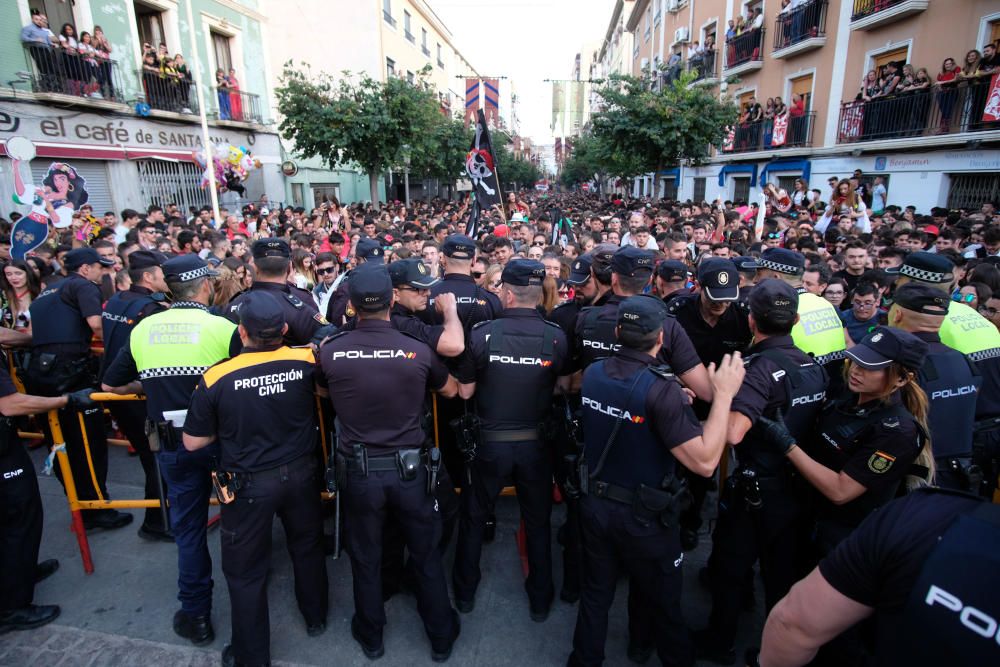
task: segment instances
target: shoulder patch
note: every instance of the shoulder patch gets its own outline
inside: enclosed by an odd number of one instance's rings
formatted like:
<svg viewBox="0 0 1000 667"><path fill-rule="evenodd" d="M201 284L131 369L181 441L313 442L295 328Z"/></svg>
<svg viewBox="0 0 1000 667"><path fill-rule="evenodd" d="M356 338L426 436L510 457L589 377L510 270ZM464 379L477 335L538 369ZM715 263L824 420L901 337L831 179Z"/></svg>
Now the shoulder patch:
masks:
<svg viewBox="0 0 1000 667"><path fill-rule="evenodd" d="M893 416L884 418L881 421L882 426L888 429L898 429L900 425L900 418Z"/></svg>
<svg viewBox="0 0 1000 667"><path fill-rule="evenodd" d="M287 301L293 305L296 309L300 309L304 307L303 301L294 295L287 292L284 296Z"/></svg>
<svg viewBox="0 0 1000 667"><path fill-rule="evenodd" d="M873 472L877 474L882 474L888 471L896 460L895 457L887 453L881 451L877 451L868 459L868 468Z"/></svg>

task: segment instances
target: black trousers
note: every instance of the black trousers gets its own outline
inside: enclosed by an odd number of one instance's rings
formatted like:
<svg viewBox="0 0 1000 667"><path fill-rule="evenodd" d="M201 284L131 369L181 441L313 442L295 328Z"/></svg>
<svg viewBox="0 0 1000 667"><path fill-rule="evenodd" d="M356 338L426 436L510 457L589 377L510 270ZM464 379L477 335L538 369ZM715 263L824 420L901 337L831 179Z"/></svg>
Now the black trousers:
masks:
<svg viewBox="0 0 1000 667"><path fill-rule="evenodd" d="M138 401L126 402L116 401L108 404L112 418L116 421L121 431L137 453L145 476L144 499L155 500L159 498L157 478L159 474L154 453L150 449L149 442L145 432L146 409L143 403ZM163 514L159 508L146 508L143 525L156 530L163 530L169 527L163 524ZM166 483L164 482L164 492L166 495Z"/></svg>
<svg viewBox="0 0 1000 667"><path fill-rule="evenodd" d="M426 471L422 467L415 480L402 481L396 471L373 471L366 477L358 471L349 471L342 501L345 519L346 545L352 565L355 612L359 634L366 645L380 645L386 620L382 595L381 565L383 554L383 531L389 516L397 521L405 538L416 581L418 610L431 643L448 644L457 632L458 617L451 606L440 552L441 520L437 499L427 493Z"/></svg>
<svg viewBox="0 0 1000 667"><path fill-rule="evenodd" d="M711 557L711 586L713 603L709 624L721 647L732 646L735 640L747 574L759 558L764 586L767 612L786 594L797 579L797 550L802 532L802 518L798 503L790 489L762 488L760 493L763 504L759 510L749 509L741 492L727 483L720 499L718 518L713 537L713 549Z"/></svg>
<svg viewBox="0 0 1000 667"><path fill-rule="evenodd" d="M266 664L270 661L269 642L270 635L267 584L271 555L273 518L276 514L281 519L293 568L295 591L298 607L308 625L326 621L328 606L328 583L324 551L318 464L313 456L305 456L273 470L252 474L236 493L236 501L221 506L221 524L222 568L228 585L232 615L232 645L236 661L251 664Z"/></svg>
<svg viewBox="0 0 1000 667"><path fill-rule="evenodd" d="M628 573L632 587L629 615L641 614L649 617L658 656L664 666L688 666L694 663L693 647L681 612L682 568L683 557L678 530L666 528L657 522L643 523L634 518L631 507L612 501L586 496L580 502L583 541L585 552L581 595L569 664L584 667L603 664L609 613L621 572Z"/></svg>
<svg viewBox="0 0 1000 667"><path fill-rule="evenodd" d="M13 441L0 457L0 612L21 608L32 603L35 583L35 574L43 526L43 511L36 474L31 460L24 448L19 442Z"/></svg>
<svg viewBox="0 0 1000 667"><path fill-rule="evenodd" d="M502 490L505 480L511 479L516 489L521 515L525 523L529 572L525 586L532 609L546 609L554 597L551 544L552 475L551 458L543 443L534 441L507 443L486 443L481 446L471 471L474 478L470 489L463 488L458 538L453 573L455 599L472 600L481 579L480 560L486 521L490 510Z"/></svg>

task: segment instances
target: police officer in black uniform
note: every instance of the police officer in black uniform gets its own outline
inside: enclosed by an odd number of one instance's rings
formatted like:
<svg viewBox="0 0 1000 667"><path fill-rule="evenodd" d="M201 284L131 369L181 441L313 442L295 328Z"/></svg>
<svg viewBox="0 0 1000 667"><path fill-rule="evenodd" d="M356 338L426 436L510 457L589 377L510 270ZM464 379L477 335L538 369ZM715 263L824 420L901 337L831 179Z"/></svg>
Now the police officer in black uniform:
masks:
<svg viewBox="0 0 1000 667"><path fill-rule="evenodd" d="M342 276L327 304L326 321L338 327L356 314L349 307L349 295L348 286L353 269ZM384 250L378 240L371 238L360 238L355 248L354 255L356 265L360 266L365 263L380 264L384 263Z"/></svg>
<svg viewBox="0 0 1000 667"><path fill-rule="evenodd" d="M90 350L90 340L102 336L100 280L105 267L114 263L103 258L92 248L77 248L66 253L63 264L68 276L40 293L30 306L33 338L31 351L24 377L27 390L39 396L58 396L66 392L96 387L98 363ZM70 409L60 410L59 417L78 497L82 500L108 499L109 495L105 484L108 470L108 448L103 410L96 404L82 412L97 489L94 485L80 428L79 413ZM87 528L118 529L132 522L132 515L109 509L86 511L83 521ZM46 420L40 420L47 439L51 444L51 437ZM61 480L61 472L57 466L56 471Z"/></svg>
<svg viewBox="0 0 1000 667"><path fill-rule="evenodd" d="M709 567L713 604L708 629L694 635L701 655L727 665L735 661L734 643L741 606L741 591L748 572L759 557L768 610L786 594L797 578L796 539L805 518L804 494L796 489L792 465L751 428L761 415L776 417L779 411L797 438L805 437L814 427L825 397L828 380L823 367L793 345L790 332L797 320L798 295L795 289L782 281L771 279L760 282L749 295L750 325L754 341L745 358L746 375L743 384L732 403L727 439L735 448L738 464L726 484L720 500Z"/></svg>
<svg viewBox="0 0 1000 667"><path fill-rule="evenodd" d="M565 373L567 355L565 335L556 325L543 319L536 307L541 301L545 268L539 261L512 259L503 269L500 299L504 309L496 320L474 326L468 350L476 369L475 381L462 391L474 391L476 410L480 424L480 444L471 468L471 487L463 492L460 525L453 575L456 605L460 612L469 613L474 608L475 594L481 578L479 565L486 519L507 478L513 479L526 530L529 573L525 586L529 598L531 619L540 623L547 618L554 595L551 552L552 461L541 427L550 415L552 395L558 378Z"/></svg>
<svg viewBox="0 0 1000 667"><path fill-rule="evenodd" d="M50 622L60 615L59 605L33 605L34 585L58 570L59 562L53 558L38 563L38 558L43 526L43 508L34 467L24 447L19 441L13 417L61 409L81 410L96 407L89 397L91 389L85 388L63 396L43 397L18 393L7 371L6 359L0 353L0 636L10 631L37 628Z"/></svg>
<svg viewBox="0 0 1000 667"><path fill-rule="evenodd" d="M323 521L319 490L320 469L317 454L317 419L313 401L316 371L314 352L308 348L291 348L281 345L287 327L283 308L272 294L258 291L245 299L240 310L239 333L244 347L242 353L207 370L192 397L184 427L184 445L190 452L218 441L221 447L220 471L227 489L236 496L234 501L222 504L222 568L228 584L233 622L232 641L223 652L223 665L270 665L267 583L271 552L271 537L274 515L281 517L294 570L296 598L311 637L325 631L328 602L328 584L323 549Z"/></svg>
<svg viewBox="0 0 1000 667"><path fill-rule="evenodd" d="M559 325L569 339L573 334L576 318L582 308L590 306L598 294L597 284L592 275L593 253L586 253L576 258L566 282L574 291L574 298L558 306L550 313L549 320Z"/></svg>
<svg viewBox="0 0 1000 667"><path fill-rule="evenodd" d="M238 323L240 307L249 294L264 291L276 296L284 311L288 328L284 340L287 345L300 346L319 341L336 331L318 311L311 294L292 285L288 281L290 266L290 248L286 241L277 237L256 240L251 248L256 272L254 281L250 288L236 296L230 303L225 316L233 322Z"/></svg>
<svg viewBox="0 0 1000 667"><path fill-rule="evenodd" d="M662 260L657 266L654 282L656 294L668 305L675 299L689 296L694 292L687 286L692 274L690 267L680 260Z"/></svg>
<svg viewBox="0 0 1000 667"><path fill-rule="evenodd" d="M745 304L748 302L749 296L752 290L758 266L756 260L752 257L740 256L730 258L739 273L740 280L738 301Z"/></svg>
<svg viewBox="0 0 1000 667"><path fill-rule="evenodd" d="M731 402L744 375L739 353L725 359L717 372L714 365L707 370L716 397L708 420L703 430L673 374L663 367L653 367L664 338L665 306L657 297L634 296L621 301L616 322L620 347L613 357L593 363L584 374L582 394L586 466L580 468L581 509L585 554L583 587L569 665L602 665L609 613L622 566L631 578L630 615L644 614L655 632L648 638L630 637L629 657L637 662L648 658L649 647L641 641L653 642L664 665L693 665L693 651L680 610L682 552L677 524L685 488L675 475L677 461L703 475L711 475L725 445L725 432Z"/></svg>
<svg viewBox="0 0 1000 667"><path fill-rule="evenodd" d="M928 353L918 375L918 383L927 395L929 402L928 426L936 462L935 484L941 487L978 494L982 474L970 480L974 424L976 419L977 397L982 379L974 364L963 354L943 344L938 334L950 304L947 294L928 285L912 282L901 286L894 292L894 302L888 314L888 325L907 331L928 344Z"/></svg>
<svg viewBox="0 0 1000 667"><path fill-rule="evenodd" d="M323 378L339 420L337 465L347 479L340 491L343 495L347 548L351 558L354 581L355 610L351 633L370 659L384 655L382 632L386 622L381 587L380 565L385 515L392 514L402 526L416 577L418 608L432 646L432 660L447 661L461 625L450 604L440 551L441 519L434 494L436 460L425 447L426 437L420 426L424 394L429 390L448 396L457 396L458 383L427 345L395 329L388 320L393 299L391 279L385 267L367 262L353 271L349 284L350 306L360 317L356 329L335 335L322 345L319 355Z"/></svg>
<svg viewBox="0 0 1000 667"><path fill-rule="evenodd" d="M131 281L130 289L116 293L105 303L102 316L104 351L102 358L100 376L102 380L107 369L127 342L134 326L146 316L166 309L166 284L161 266L168 258L158 251L138 250L128 256L128 271ZM165 498L165 489L157 465L155 455L150 449L145 429L146 408L139 401L115 401L108 404L109 411L123 433L137 453L145 475L145 498L152 500ZM167 508L147 508L144 520L138 531L140 537L147 540L173 542L173 536L165 519Z"/></svg>

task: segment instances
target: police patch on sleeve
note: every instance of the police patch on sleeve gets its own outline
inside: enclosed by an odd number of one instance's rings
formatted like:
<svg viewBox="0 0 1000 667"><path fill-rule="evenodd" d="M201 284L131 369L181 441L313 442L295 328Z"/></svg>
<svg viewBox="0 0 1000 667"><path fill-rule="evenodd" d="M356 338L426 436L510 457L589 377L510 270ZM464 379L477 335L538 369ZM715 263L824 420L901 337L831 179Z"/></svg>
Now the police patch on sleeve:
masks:
<svg viewBox="0 0 1000 667"><path fill-rule="evenodd" d="M868 466L871 471L877 474L881 474L887 472L891 467L895 461L895 457L882 451L877 451L868 459Z"/></svg>

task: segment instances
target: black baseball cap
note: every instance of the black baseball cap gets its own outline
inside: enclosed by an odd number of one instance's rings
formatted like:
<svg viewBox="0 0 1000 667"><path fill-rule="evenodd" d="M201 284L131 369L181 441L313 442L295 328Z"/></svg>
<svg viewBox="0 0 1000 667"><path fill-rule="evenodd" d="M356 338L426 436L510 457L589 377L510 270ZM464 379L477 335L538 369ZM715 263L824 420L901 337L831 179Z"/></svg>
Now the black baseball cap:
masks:
<svg viewBox="0 0 1000 667"><path fill-rule="evenodd" d="M659 263L656 270L659 277L665 281L670 282L680 279L687 280L692 274L690 267L686 264L678 260L664 260Z"/></svg>
<svg viewBox="0 0 1000 667"><path fill-rule="evenodd" d="M591 278L591 268L593 260L593 254L588 252L577 257L571 269L569 277L566 281L567 284L577 286L585 284Z"/></svg>
<svg viewBox="0 0 1000 667"><path fill-rule="evenodd" d="M698 283L711 301L736 301L739 296L739 275L731 260L719 257L721 258L707 258L700 263L698 269Z"/></svg>
<svg viewBox="0 0 1000 667"><path fill-rule="evenodd" d="M460 234L452 234L447 236L442 246L442 251L445 256L465 260L471 260L475 256L476 248L476 244L470 237Z"/></svg>
<svg viewBox="0 0 1000 667"><path fill-rule="evenodd" d="M387 268L383 263L365 262L350 272L348 279L348 287L349 299L355 310L369 312L377 312L388 307L391 303L393 285Z"/></svg>
<svg viewBox="0 0 1000 667"><path fill-rule="evenodd" d="M72 271L82 266L96 263L106 267L114 265L114 260L105 258L98 254L96 250L90 247L84 247L71 250L67 252L63 259L63 264L66 270Z"/></svg>
<svg viewBox="0 0 1000 667"><path fill-rule="evenodd" d="M130 270L147 268L160 266L167 261L166 255L154 250L139 250L133 252L128 255L128 267Z"/></svg>
<svg viewBox="0 0 1000 667"><path fill-rule="evenodd" d="M886 269L886 273L892 275L906 276L916 281L931 284L940 284L952 282L954 265L948 258L940 254L920 251L909 254L904 260L903 265Z"/></svg>
<svg viewBox="0 0 1000 667"><path fill-rule="evenodd" d="M369 238L363 238L358 241L355 252L356 256L364 259L366 263L381 264L384 262L384 250L380 243L375 239Z"/></svg>
<svg viewBox="0 0 1000 667"><path fill-rule="evenodd" d="M272 237L260 239L254 242L251 249L252 255L254 259L260 259L268 257L273 257L290 258L291 252L289 244L285 240L278 238Z"/></svg>
<svg viewBox="0 0 1000 667"><path fill-rule="evenodd" d="M662 327L667 314L667 307L661 299L647 295L635 295L625 299L619 304L617 314L617 323L619 327L633 329L643 333L648 333L656 331Z"/></svg>
<svg viewBox="0 0 1000 667"><path fill-rule="evenodd" d="M271 294L261 291L255 291L247 294L239 310L240 323L251 337L263 340L280 339L283 334L283 330L286 320L280 304Z"/></svg>
<svg viewBox="0 0 1000 667"><path fill-rule="evenodd" d="M162 267L166 282L179 283L187 282L208 276L216 276L220 274L211 268L207 263L195 254L185 254L170 259L163 263Z"/></svg>
<svg viewBox="0 0 1000 667"><path fill-rule="evenodd" d="M654 254L650 251L642 250L633 246L624 246L614 253L610 262L610 266L613 273L617 273L621 275L634 276L638 274L651 274L654 268Z"/></svg>
<svg viewBox="0 0 1000 667"><path fill-rule="evenodd" d="M910 333L901 330L884 327L878 327L859 343L846 351L846 356L866 370L877 370L885 368L895 361L912 371L918 371L922 366L928 350L928 343Z"/></svg>
<svg viewBox="0 0 1000 667"><path fill-rule="evenodd" d="M427 267L420 258L413 257L392 262L387 267L393 287L408 285L417 289L427 289L439 282L438 278L431 276Z"/></svg>
<svg viewBox="0 0 1000 667"><path fill-rule="evenodd" d="M501 278L502 282L509 285L518 286L541 285L545 277L545 268L542 263L534 260L522 259L513 259L507 263L502 272Z"/></svg>
<svg viewBox="0 0 1000 667"><path fill-rule="evenodd" d="M804 272L805 262L805 257L801 253L783 248L768 248L763 252L761 256L757 261L757 269L769 269L787 275L800 275Z"/></svg>
<svg viewBox="0 0 1000 667"><path fill-rule="evenodd" d="M893 294L893 303L905 309L924 314L946 316L950 305L948 295L944 292L927 284L916 282L911 282L898 287Z"/></svg>
<svg viewBox="0 0 1000 667"><path fill-rule="evenodd" d="M750 272L754 271L758 268L756 258L745 256L735 256L730 258L730 260L735 266L738 271L743 272Z"/></svg>
<svg viewBox="0 0 1000 667"><path fill-rule="evenodd" d="M755 319L760 319L779 325L792 323L797 315L799 297L796 289L781 280L772 278L760 281L750 292L748 299L748 304Z"/></svg>

